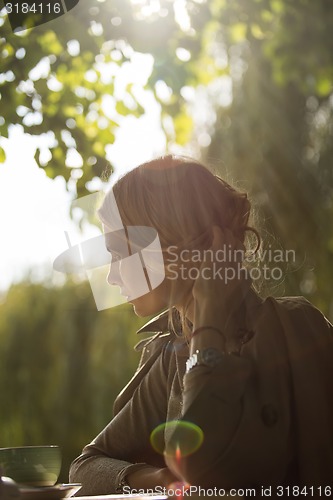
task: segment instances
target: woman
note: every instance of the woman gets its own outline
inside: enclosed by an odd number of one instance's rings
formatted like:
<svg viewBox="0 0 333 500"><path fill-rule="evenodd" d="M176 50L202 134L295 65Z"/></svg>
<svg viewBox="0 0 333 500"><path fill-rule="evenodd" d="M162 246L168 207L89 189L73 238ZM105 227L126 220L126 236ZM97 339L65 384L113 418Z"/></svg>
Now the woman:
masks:
<svg viewBox="0 0 333 500"><path fill-rule="evenodd" d="M255 488L258 494L265 488L284 488L291 485L312 488L331 486L333 478L333 328L323 315L303 297L261 299L254 289L244 261L247 230L259 237L257 232L249 226L250 204L245 194L238 192L199 163L183 158L167 156L139 166L120 179L106 198L99 212L105 231L106 245L114 261L125 257L115 253L112 210L107 198L114 195L124 227L152 227L157 230L165 262L165 277L160 285L141 296L130 300L138 317L165 311L140 330L156 334L145 342L138 371L115 401L113 419L71 465L70 480L84 484L80 494L103 494L166 486L178 479L203 487L234 488ZM203 443L194 453L182 454L181 422L189 422L203 433ZM150 442L150 434L161 423L175 420L180 423L171 430L166 426L164 455L156 452ZM130 276L126 276L120 260L118 267L112 264L108 281L130 290ZM181 456L174 455L177 444ZM132 245L126 232L128 249Z"/></svg>

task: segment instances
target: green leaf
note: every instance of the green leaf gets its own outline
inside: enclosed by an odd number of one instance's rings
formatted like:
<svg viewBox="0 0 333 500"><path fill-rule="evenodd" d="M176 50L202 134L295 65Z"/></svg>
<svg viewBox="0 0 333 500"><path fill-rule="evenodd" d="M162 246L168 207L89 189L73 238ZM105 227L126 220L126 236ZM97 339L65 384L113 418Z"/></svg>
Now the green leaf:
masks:
<svg viewBox="0 0 333 500"><path fill-rule="evenodd" d="M245 40L246 38L247 29L247 25L244 23L235 23L231 28L230 32L232 41L235 43L241 42Z"/></svg>
<svg viewBox="0 0 333 500"><path fill-rule="evenodd" d="M279 0L271 0L270 4L271 6L272 11L275 13L280 14L285 10L285 6L283 1Z"/></svg>
<svg viewBox="0 0 333 500"><path fill-rule="evenodd" d="M3 148L0 145L0 163L4 163L6 159L6 154Z"/></svg>
<svg viewBox="0 0 333 500"><path fill-rule="evenodd" d="M332 91L333 89L332 80L327 77L321 77L318 81L316 85L316 89L319 96L324 97L328 96Z"/></svg>
<svg viewBox="0 0 333 500"><path fill-rule="evenodd" d="M122 101L118 101L116 104L116 111L121 115L125 116L129 114L130 112L130 111L125 105Z"/></svg>
<svg viewBox="0 0 333 500"><path fill-rule="evenodd" d="M34 158L38 166L40 166L39 162L40 150L41 149L37 148L36 149L35 153Z"/></svg>
<svg viewBox="0 0 333 500"><path fill-rule="evenodd" d="M192 118L184 113L178 115L174 120L174 124L176 136L177 144L184 145L189 142L193 131L193 122Z"/></svg>
<svg viewBox="0 0 333 500"><path fill-rule="evenodd" d="M59 41L59 39L53 31L49 31L47 32L41 36L41 44L43 47L47 47L50 54L54 54L56 56L62 54L63 50L63 47Z"/></svg>
<svg viewBox="0 0 333 500"><path fill-rule="evenodd" d="M105 153L105 149L102 143L98 141L93 143L93 151L98 155L103 156Z"/></svg>
<svg viewBox="0 0 333 500"><path fill-rule="evenodd" d="M251 27L251 32L254 38L259 39L259 40L265 38L265 34L262 30L260 26L257 24L252 24Z"/></svg>

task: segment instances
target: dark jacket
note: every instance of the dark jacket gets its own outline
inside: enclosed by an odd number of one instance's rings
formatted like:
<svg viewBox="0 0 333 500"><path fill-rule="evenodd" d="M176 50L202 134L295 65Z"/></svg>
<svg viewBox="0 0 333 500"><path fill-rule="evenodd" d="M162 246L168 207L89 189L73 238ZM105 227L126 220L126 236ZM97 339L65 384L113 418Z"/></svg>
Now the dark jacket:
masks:
<svg viewBox="0 0 333 500"><path fill-rule="evenodd" d="M114 406L114 417L108 425L83 451L71 466L70 480L83 483L82 494L98 494L115 493L120 481L130 470L152 465L158 467L165 466L163 456L155 452L150 443L150 434L162 422L177 419L192 422L202 429L204 437L202 446L194 453L182 459L182 472L187 482L205 487L238 488L254 487L259 492L262 487L273 487L295 485L317 488L333 485L333 327L317 308L302 297L269 298L262 300L252 289L246 301L246 328L236 326L227 332L227 351L222 362L213 369L201 366L184 375L189 351L186 342L167 329L167 311L161 314L142 327L139 332L153 332L154 336L140 343L143 350L139 366L133 378L116 399Z"/></svg>

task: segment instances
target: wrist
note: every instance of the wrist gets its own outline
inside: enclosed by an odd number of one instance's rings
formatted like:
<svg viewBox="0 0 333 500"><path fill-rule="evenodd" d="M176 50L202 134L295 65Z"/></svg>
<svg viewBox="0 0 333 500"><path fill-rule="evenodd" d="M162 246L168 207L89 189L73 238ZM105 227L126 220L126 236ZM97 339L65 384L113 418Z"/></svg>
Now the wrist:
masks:
<svg viewBox="0 0 333 500"><path fill-rule="evenodd" d="M175 480L175 476L171 475L171 470L170 472L168 468L164 468L160 469L157 469L154 475L154 480L156 484L156 486L161 486L167 488L170 483Z"/></svg>
<svg viewBox="0 0 333 500"><path fill-rule="evenodd" d="M220 328L215 328L211 325L203 325L192 332L192 336L190 339L190 355L192 355L198 350L209 348L213 348L221 350L223 353L225 350L226 340L224 335Z"/></svg>
<svg viewBox="0 0 333 500"><path fill-rule="evenodd" d="M154 488L156 485L154 480L155 476L159 469L152 467L144 467L141 469L132 471L126 474L126 481L130 488L135 490L140 489L145 489Z"/></svg>
<svg viewBox="0 0 333 500"><path fill-rule="evenodd" d="M135 490L144 489L144 490L153 489L159 486L166 487L171 483L178 479L167 467L162 468L150 467L148 466L136 471L131 472L126 475L126 481L130 488Z"/></svg>
<svg viewBox="0 0 333 500"><path fill-rule="evenodd" d="M194 314L194 319L193 323L194 329L200 328L202 326L209 325L213 326L217 328L223 328L227 320L229 313L225 309L221 303L215 305L210 301L202 301L198 307L195 307Z"/></svg>
<svg viewBox="0 0 333 500"><path fill-rule="evenodd" d="M220 319L220 316L215 315L212 314L202 315L198 318L195 318L193 325L193 328L192 335L196 336L196 331L199 331L199 336L202 330L206 327L211 327L208 329L216 329L216 331L220 331L222 335L224 334L226 325L227 323L227 319Z"/></svg>
<svg viewBox="0 0 333 500"><path fill-rule="evenodd" d="M225 333L225 332L235 320L237 315L235 310L233 308L225 309L222 305L216 306L210 304L206 306L204 305L200 306L200 311L197 312L194 317L193 328L195 330L203 326L207 326L208 325L218 329Z"/></svg>
<svg viewBox="0 0 333 500"><path fill-rule="evenodd" d="M201 299L200 303L196 302L194 304L194 327L197 328L203 325L207 324L221 328L229 327L229 323L235 322L239 311L247 299L251 290L251 280L244 280L237 289L237 293L235 293L222 299L218 296Z"/></svg>

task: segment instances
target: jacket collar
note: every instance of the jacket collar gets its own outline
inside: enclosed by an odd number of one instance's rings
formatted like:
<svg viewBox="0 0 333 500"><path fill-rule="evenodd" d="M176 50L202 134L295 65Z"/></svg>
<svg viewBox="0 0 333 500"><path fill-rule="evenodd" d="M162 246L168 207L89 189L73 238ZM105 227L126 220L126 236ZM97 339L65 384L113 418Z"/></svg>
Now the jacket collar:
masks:
<svg viewBox="0 0 333 500"><path fill-rule="evenodd" d="M169 309L167 309L151 319L146 323L139 329L138 329L136 333L138 334L145 333L151 333L155 334L158 333L162 333L168 331L168 317Z"/></svg>
<svg viewBox="0 0 333 500"><path fill-rule="evenodd" d="M160 333L169 332L168 322L168 318L169 308L154 317L144 324L141 328L137 330L136 334L146 333L150 333L155 334ZM264 301L258 294L252 286L248 292L246 303L246 307L250 310L256 306L260 306Z"/></svg>

